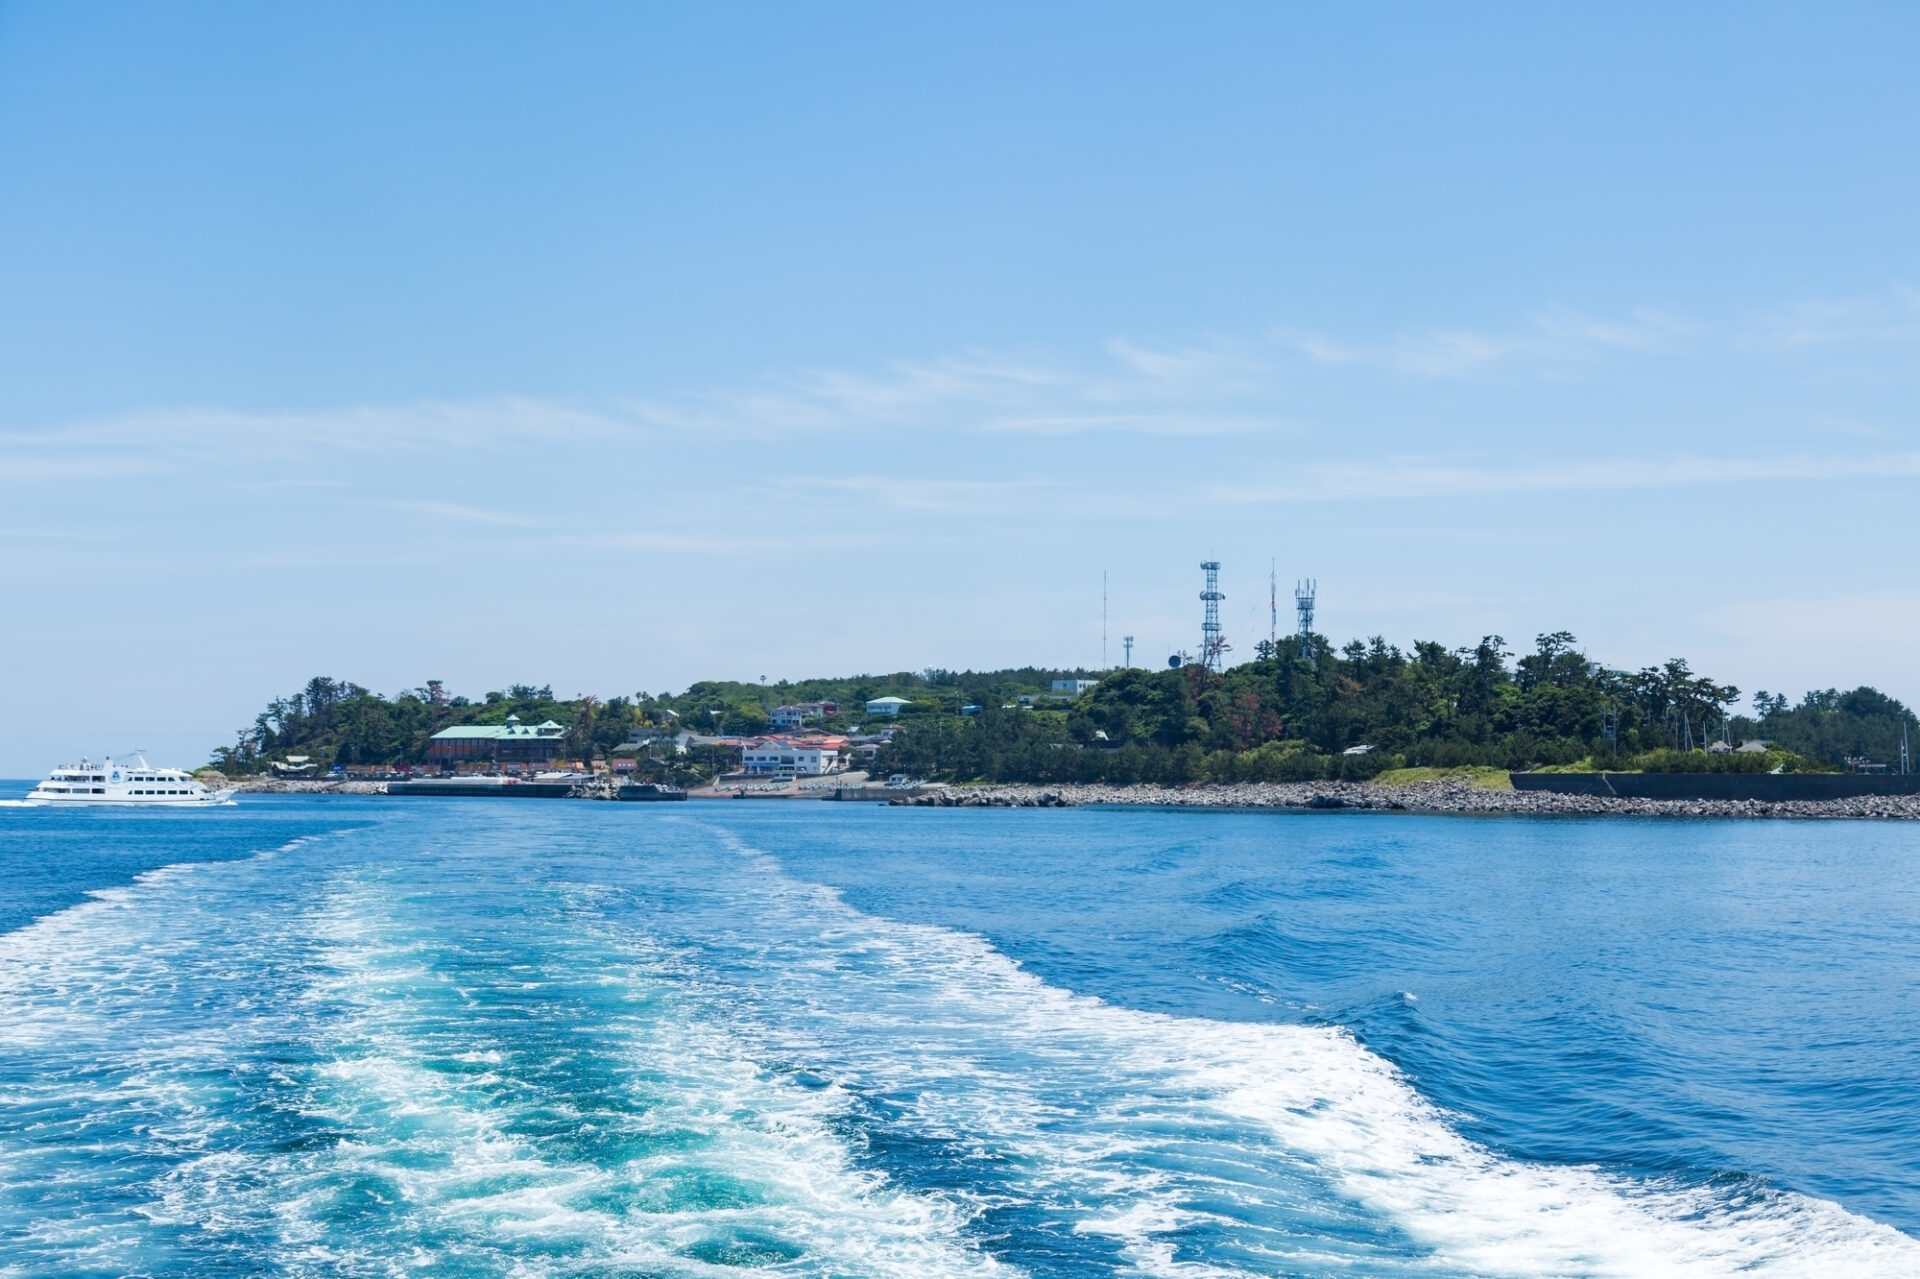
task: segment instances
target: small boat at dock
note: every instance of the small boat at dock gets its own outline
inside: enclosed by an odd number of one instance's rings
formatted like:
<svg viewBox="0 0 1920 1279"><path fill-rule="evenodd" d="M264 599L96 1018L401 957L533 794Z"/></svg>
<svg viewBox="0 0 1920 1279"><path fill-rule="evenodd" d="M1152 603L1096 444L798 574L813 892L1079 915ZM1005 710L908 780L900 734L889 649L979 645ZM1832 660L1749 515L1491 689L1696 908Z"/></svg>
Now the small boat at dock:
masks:
<svg viewBox="0 0 1920 1279"><path fill-rule="evenodd" d="M656 783L627 783L620 786L616 792L616 799L621 801L638 802L683 801L687 799L686 791L677 787Z"/></svg>

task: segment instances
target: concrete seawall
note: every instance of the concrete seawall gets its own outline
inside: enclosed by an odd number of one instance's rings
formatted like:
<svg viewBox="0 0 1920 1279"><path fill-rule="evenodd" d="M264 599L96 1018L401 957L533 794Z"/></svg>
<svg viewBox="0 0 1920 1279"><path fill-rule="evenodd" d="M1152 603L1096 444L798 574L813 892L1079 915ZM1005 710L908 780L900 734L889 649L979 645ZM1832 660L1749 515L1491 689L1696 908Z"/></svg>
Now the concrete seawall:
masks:
<svg viewBox="0 0 1920 1279"><path fill-rule="evenodd" d="M1745 801L1776 803L1842 800L1870 796L1920 795L1920 775L1723 773L1596 773L1512 773L1509 778L1515 790L1629 799Z"/></svg>

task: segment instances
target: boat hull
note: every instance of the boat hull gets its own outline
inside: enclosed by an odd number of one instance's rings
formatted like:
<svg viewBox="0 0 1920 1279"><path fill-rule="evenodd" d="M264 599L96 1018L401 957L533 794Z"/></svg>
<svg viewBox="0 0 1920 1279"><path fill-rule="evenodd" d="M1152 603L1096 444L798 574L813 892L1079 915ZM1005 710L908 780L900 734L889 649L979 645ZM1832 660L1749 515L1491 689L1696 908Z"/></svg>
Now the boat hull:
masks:
<svg viewBox="0 0 1920 1279"><path fill-rule="evenodd" d="M195 797L95 796L77 796L31 797L13 802L15 806L41 808L85 807L100 808L197 809L234 805L234 792L230 789Z"/></svg>
<svg viewBox="0 0 1920 1279"><path fill-rule="evenodd" d="M641 785L624 785L616 791L616 799L625 802L664 802L683 801L687 799L686 791L675 788L666 788L645 784Z"/></svg>

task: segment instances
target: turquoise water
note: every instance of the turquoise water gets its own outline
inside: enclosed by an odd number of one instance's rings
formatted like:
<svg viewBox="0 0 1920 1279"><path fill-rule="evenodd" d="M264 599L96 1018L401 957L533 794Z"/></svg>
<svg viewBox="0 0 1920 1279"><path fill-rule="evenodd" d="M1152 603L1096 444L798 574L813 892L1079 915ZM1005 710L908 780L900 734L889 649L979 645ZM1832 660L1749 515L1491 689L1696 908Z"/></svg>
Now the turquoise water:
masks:
<svg viewBox="0 0 1920 1279"><path fill-rule="evenodd" d="M1108 810L984 811L729 803L672 806L249 796L236 808L196 813L0 811L0 1275L1017 1275L1920 1274L1920 830L1894 824L1454 819L1372 814L1241 815Z"/></svg>

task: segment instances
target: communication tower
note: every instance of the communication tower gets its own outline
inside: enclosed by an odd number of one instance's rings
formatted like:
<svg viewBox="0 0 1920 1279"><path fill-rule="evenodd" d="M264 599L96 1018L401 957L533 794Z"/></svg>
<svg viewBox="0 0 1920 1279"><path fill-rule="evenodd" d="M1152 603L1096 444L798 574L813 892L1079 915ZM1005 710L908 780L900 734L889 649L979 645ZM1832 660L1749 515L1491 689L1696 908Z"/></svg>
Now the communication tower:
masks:
<svg viewBox="0 0 1920 1279"><path fill-rule="evenodd" d="M1134 643L1134 636L1128 635L1123 637L1123 648L1125 655L1125 664L1127 669L1132 669L1131 654Z"/></svg>
<svg viewBox="0 0 1920 1279"><path fill-rule="evenodd" d="M1219 671L1223 665L1223 655L1230 648L1224 639L1219 618L1219 602L1225 597L1218 589L1219 561L1207 561L1200 564L1205 576L1205 588L1199 596L1205 605L1200 656L1201 663L1208 671Z"/></svg>
<svg viewBox="0 0 1920 1279"><path fill-rule="evenodd" d="M1312 632L1317 588L1315 579L1306 579L1297 583L1295 593L1297 620L1297 635L1301 643L1301 654L1305 657Z"/></svg>

